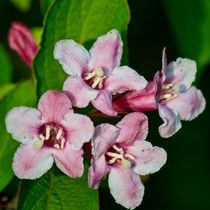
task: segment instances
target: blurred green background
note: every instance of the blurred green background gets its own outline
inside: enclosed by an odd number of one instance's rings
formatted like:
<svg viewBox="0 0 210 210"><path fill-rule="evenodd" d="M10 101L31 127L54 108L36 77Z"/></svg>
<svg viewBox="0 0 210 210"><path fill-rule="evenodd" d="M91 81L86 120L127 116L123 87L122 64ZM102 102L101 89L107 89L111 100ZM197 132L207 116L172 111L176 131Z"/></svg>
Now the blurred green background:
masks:
<svg viewBox="0 0 210 210"><path fill-rule="evenodd" d="M154 0L143 1L133 0L128 1L131 12L131 20L128 26L128 32L127 36L129 65L143 75L147 80L151 80L155 72L161 68L161 55L163 46L167 48L167 54L168 62L173 61L178 57L184 57L196 60L198 68L197 79L195 83L202 91L207 101L207 106L204 112L197 118L190 122L182 122L182 129L170 139L160 139L157 128L162 123L157 112L148 113L150 130L148 138L153 144L165 148L168 154L168 159L166 165L157 173L150 176L145 183L145 195L142 203L137 209L148 210L152 209L171 210L192 210L196 209L205 210L210 208L210 154L209 150L210 146L209 135L210 124L208 121L210 116L210 112L208 108L210 101L209 80L210 76L210 0L173 0L169 1L165 0L160 1ZM8 54L6 59L0 51L0 77L3 78L3 71L4 66L8 66L12 76L4 80L7 82L17 82L29 77L31 72L18 55L13 51L9 49L7 38L8 31L13 21L21 21L30 28L42 26L45 8L44 0L35 0L27 1L21 6L17 6L16 0L1 0L0 3L0 48ZM117 209L125 209L116 204L107 189L100 187L100 210ZM11 184L0 194L0 198L5 195L12 196L18 188ZM9 61L8 65L4 63ZM47 1L47 5L51 1Z"/></svg>

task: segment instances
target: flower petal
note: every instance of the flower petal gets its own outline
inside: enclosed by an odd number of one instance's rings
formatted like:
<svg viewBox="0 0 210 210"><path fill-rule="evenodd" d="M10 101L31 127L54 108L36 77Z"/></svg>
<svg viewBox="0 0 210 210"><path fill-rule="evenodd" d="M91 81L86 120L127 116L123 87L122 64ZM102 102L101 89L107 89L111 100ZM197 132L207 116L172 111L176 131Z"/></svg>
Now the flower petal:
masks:
<svg viewBox="0 0 210 210"><path fill-rule="evenodd" d="M149 82L147 86L143 90L139 91L133 91L126 94L120 96L114 100L113 101L112 105L115 110L118 111L134 110L135 111L148 111L155 110L157 109L157 105L155 97L156 97L156 84L153 80L152 82Z"/></svg>
<svg viewBox="0 0 210 210"><path fill-rule="evenodd" d="M129 154L133 155L135 158L135 162L136 164L133 169L135 173L142 175L145 175L156 172L165 164L167 157L165 150L159 147L153 147L151 143L147 141L135 141L133 145L127 148L126 152Z"/></svg>
<svg viewBox="0 0 210 210"><path fill-rule="evenodd" d="M116 67L120 65L120 62L122 54L122 45L123 45L119 32L116 30L111 30L106 34L98 38L91 49L90 48L90 53L91 57L89 63L89 69L93 69L97 67L99 67L107 69L111 71Z"/></svg>
<svg viewBox="0 0 210 210"><path fill-rule="evenodd" d="M81 177L83 173L84 169L83 160L83 150L74 150L72 146L68 143L70 142L66 142L65 145L64 149L54 149L53 151L53 155L55 159L55 162L58 168L62 171L67 175L73 178Z"/></svg>
<svg viewBox="0 0 210 210"><path fill-rule="evenodd" d="M106 175L110 170L111 168L106 163L105 156L103 155L98 159L91 158L91 167L89 169L88 179L88 183L90 188L97 189L99 186L100 182Z"/></svg>
<svg viewBox="0 0 210 210"><path fill-rule="evenodd" d="M64 120L61 121L61 123L65 128L67 132L67 136L68 142L72 145L73 149L78 150L80 150L85 142L89 142L92 137L94 132L94 128L93 123L90 119L90 118L86 116L81 114L69 113L64 116Z"/></svg>
<svg viewBox="0 0 210 210"><path fill-rule="evenodd" d="M71 106L71 102L65 94L61 92L52 90L50 90L43 94L39 101L38 105L38 109L42 112L42 117L45 121L46 122L55 122L60 123L60 122L64 117L65 114L69 112L72 112L72 110L70 110Z"/></svg>
<svg viewBox="0 0 210 210"><path fill-rule="evenodd" d="M62 40L58 42L57 42L55 46L54 53L54 58L59 60L59 61L63 68L66 73L73 76L80 76L85 72L88 70L88 61L90 56L89 55L88 51L81 45L77 43L72 40Z"/></svg>
<svg viewBox="0 0 210 210"><path fill-rule="evenodd" d="M116 202L129 209L133 209L140 205L141 204L144 193L144 187L140 180L140 177L132 171L132 169L112 168L110 172L108 181L110 190L110 192L116 201Z"/></svg>
<svg viewBox="0 0 210 210"><path fill-rule="evenodd" d="M161 76L161 80L162 82L165 81L166 77L167 67L167 61L166 52L166 48L163 48L162 55L162 63Z"/></svg>
<svg viewBox="0 0 210 210"><path fill-rule="evenodd" d="M118 67L114 69L110 76L106 79L105 80L105 88L112 92L112 94L121 93L122 93L128 90L135 90L139 91L145 88L147 84L147 81L134 70L127 66L121 66L123 67Z"/></svg>
<svg viewBox="0 0 210 210"><path fill-rule="evenodd" d="M168 64L168 68L167 68L165 84L170 84L170 83L178 85L180 85L181 91L185 91L190 87L192 83L195 79L196 69L196 62L192 60L188 59L177 58L176 62L172 62Z"/></svg>
<svg viewBox="0 0 210 210"><path fill-rule="evenodd" d="M37 137L38 133L38 130L42 123L41 118L41 112L38 110L34 108L22 107L15 107L7 113L5 120L6 124L7 131L12 134L12 137L18 141L24 143L28 141L32 140Z"/></svg>
<svg viewBox="0 0 210 210"><path fill-rule="evenodd" d="M117 137L119 133L119 129L112 125L107 123L105 123L97 126L96 125L95 131L92 142L92 151L94 158L98 158L102 155L106 153L111 146L113 146L116 142Z"/></svg>
<svg viewBox="0 0 210 210"><path fill-rule="evenodd" d="M164 122L159 128L159 132L162 137L167 138L171 136L177 132L181 127L181 124L179 116L177 112L173 111L173 110L166 107L167 106L161 105L159 103L158 108L159 114L161 118L162 118Z"/></svg>
<svg viewBox="0 0 210 210"><path fill-rule="evenodd" d="M85 107L89 104L90 100L92 100L96 98L99 92L96 90L88 86L85 82L81 77L77 77L71 76L72 77L68 77L64 83L63 90L70 99L71 99L72 103L73 106L78 107L80 108Z"/></svg>
<svg viewBox="0 0 210 210"><path fill-rule="evenodd" d="M166 104L167 107L174 110L179 113L181 120L191 120L198 116L201 112L202 113L205 107L206 103L204 98L200 90L198 90L193 86L184 93L180 94L175 98L171 100L169 100Z"/></svg>
<svg viewBox="0 0 210 210"><path fill-rule="evenodd" d="M35 149L33 145L33 142L32 142L28 144L22 144L17 150L14 156L13 165L12 165L14 172L18 178L23 179L35 179L40 177L45 173L52 167L54 160L52 154L52 150L47 148Z"/></svg>
<svg viewBox="0 0 210 210"><path fill-rule="evenodd" d="M112 98L111 94L108 90L104 89L105 90L101 90L98 95L95 99L91 101L94 107L103 113L107 115L114 116L118 115L117 114L113 108L112 105Z"/></svg>
<svg viewBox="0 0 210 210"><path fill-rule="evenodd" d="M122 143L125 145L129 145L133 143L134 141L139 140L145 140L146 137L148 133L148 120L145 114L139 112L135 112L128 114L115 126L121 129L117 139L117 143Z"/></svg>

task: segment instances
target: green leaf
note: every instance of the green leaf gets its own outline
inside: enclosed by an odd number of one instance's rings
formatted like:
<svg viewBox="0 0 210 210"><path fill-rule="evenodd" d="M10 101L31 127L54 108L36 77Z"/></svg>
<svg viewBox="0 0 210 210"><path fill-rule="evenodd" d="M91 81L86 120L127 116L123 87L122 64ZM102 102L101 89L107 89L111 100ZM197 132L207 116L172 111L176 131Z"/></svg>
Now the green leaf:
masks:
<svg viewBox="0 0 210 210"><path fill-rule="evenodd" d="M196 60L198 67L198 77L200 77L202 73L205 68L210 62L210 4L210 0L195 1L197 0L184 0L186 1L178 0L173 0L169 1L165 0L162 0L164 8L170 24L176 42L179 49L181 53L181 56Z"/></svg>
<svg viewBox="0 0 210 210"><path fill-rule="evenodd" d="M48 11L48 9L54 0L40 0L40 4L43 15L44 14Z"/></svg>
<svg viewBox="0 0 210 210"><path fill-rule="evenodd" d="M29 11L29 10L31 6L32 0L10 0L11 4L12 2L14 6L18 9L23 12L25 12Z"/></svg>
<svg viewBox="0 0 210 210"><path fill-rule="evenodd" d="M125 37L127 26L129 19L129 9L126 0L60 0L54 2L49 12L45 22L45 27L41 44L41 49L36 57L34 61L34 66L38 82L38 95L41 96L46 90L51 89L61 90L64 82L68 75L63 70L58 61L54 59L53 54L54 47L56 42L63 39L73 39L77 42L84 45L89 48L96 39L97 37L106 33L110 30L115 28L121 33L124 44L125 47ZM127 51L124 48L124 59Z"/></svg>
<svg viewBox="0 0 210 210"><path fill-rule="evenodd" d="M34 27L29 29L31 30L31 31L33 35L34 39L38 46L39 45L40 45L42 33L43 33L43 28L41 27Z"/></svg>
<svg viewBox="0 0 210 210"><path fill-rule="evenodd" d="M10 62L9 57L6 52L2 45L0 43L0 76L1 74L0 79L0 85L5 84L9 82L11 82L12 72L12 66Z"/></svg>
<svg viewBox="0 0 210 210"><path fill-rule="evenodd" d="M8 93L13 89L14 89L16 85L12 83L7 83L9 84L6 84L2 86L0 86L0 100Z"/></svg>
<svg viewBox="0 0 210 210"><path fill-rule="evenodd" d="M0 157L0 191L11 181L14 175L12 169L12 160L15 152L19 144L16 140L12 140L11 134L7 133L5 123L5 117L8 111L14 107L17 106L27 106L32 107L34 106L36 102L36 98L35 87L31 80L20 83L20 84L17 85L15 89L9 92L0 102L0 132L1 136Z"/></svg>
<svg viewBox="0 0 210 210"><path fill-rule="evenodd" d="M98 194L96 190L91 190L88 186L87 176L88 166L86 163L85 168L85 172L81 178L73 179L69 177L64 174L58 169L56 167L52 168L49 172L37 180L31 181L26 180L22 181L21 188L19 196L18 209L25 210L29 210L27 209L34 210L38 209L55 210L98 210Z"/></svg>

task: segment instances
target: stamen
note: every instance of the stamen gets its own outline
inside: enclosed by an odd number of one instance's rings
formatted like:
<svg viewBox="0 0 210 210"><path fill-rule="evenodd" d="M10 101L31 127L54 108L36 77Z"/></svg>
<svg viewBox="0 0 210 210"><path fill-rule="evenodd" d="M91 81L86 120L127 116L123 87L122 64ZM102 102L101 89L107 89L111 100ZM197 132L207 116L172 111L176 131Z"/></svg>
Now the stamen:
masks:
<svg viewBox="0 0 210 210"><path fill-rule="evenodd" d="M169 89L174 86L173 85L172 83L170 84L164 84L162 85L162 89Z"/></svg>
<svg viewBox="0 0 210 210"><path fill-rule="evenodd" d="M135 160L135 157L129 154L128 154L123 155L127 158L132 159L130 160Z"/></svg>
<svg viewBox="0 0 210 210"><path fill-rule="evenodd" d="M45 137L41 134L40 133L39 137L41 141L44 141L45 139Z"/></svg>
<svg viewBox="0 0 210 210"><path fill-rule="evenodd" d="M107 152L106 154L111 157L122 159L124 157L120 154L113 153L111 152Z"/></svg>
<svg viewBox="0 0 210 210"><path fill-rule="evenodd" d="M58 132L56 136L56 139L59 140L62 134L62 128L59 128Z"/></svg>
<svg viewBox="0 0 210 210"><path fill-rule="evenodd" d="M115 145L112 147L117 151L121 153L123 150L122 148L119 148Z"/></svg>
<svg viewBox="0 0 210 210"><path fill-rule="evenodd" d="M60 148L59 144L54 144L54 148L60 149L58 148Z"/></svg>
<svg viewBox="0 0 210 210"><path fill-rule="evenodd" d="M164 99L168 99L172 97L173 94L167 93L169 94L166 94L160 95L160 99L159 97L160 100Z"/></svg>
<svg viewBox="0 0 210 210"><path fill-rule="evenodd" d="M35 140L33 144L34 148L39 149L42 147L44 142L40 140L36 140L36 142Z"/></svg>
<svg viewBox="0 0 210 210"><path fill-rule="evenodd" d="M85 77L84 76L84 80L88 80L95 76L96 74L96 72L94 71L90 73L87 73Z"/></svg>
<svg viewBox="0 0 210 210"><path fill-rule="evenodd" d="M61 141L61 149L65 148L64 147L65 140L64 137Z"/></svg>
<svg viewBox="0 0 210 210"><path fill-rule="evenodd" d="M95 88L101 80L100 76L99 78L98 76L94 81L92 85L92 88Z"/></svg>
<svg viewBox="0 0 210 210"><path fill-rule="evenodd" d="M48 140L50 136L50 126L48 125L46 125L46 135L45 139Z"/></svg>

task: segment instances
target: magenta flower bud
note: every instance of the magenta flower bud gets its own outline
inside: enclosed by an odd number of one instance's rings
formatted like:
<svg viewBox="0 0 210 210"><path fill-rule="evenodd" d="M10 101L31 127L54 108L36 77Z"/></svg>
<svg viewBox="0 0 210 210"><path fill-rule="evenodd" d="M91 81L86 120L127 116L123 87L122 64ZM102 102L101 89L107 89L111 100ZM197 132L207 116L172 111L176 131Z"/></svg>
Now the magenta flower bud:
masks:
<svg viewBox="0 0 210 210"><path fill-rule="evenodd" d="M16 23L13 23L10 29L8 37L10 48L16 51L26 63L29 67L32 67L32 60L33 60L38 49L38 47L30 30L23 24L19 22L14 22Z"/></svg>

